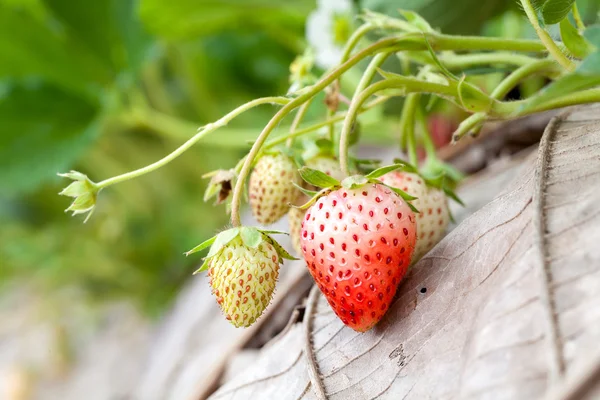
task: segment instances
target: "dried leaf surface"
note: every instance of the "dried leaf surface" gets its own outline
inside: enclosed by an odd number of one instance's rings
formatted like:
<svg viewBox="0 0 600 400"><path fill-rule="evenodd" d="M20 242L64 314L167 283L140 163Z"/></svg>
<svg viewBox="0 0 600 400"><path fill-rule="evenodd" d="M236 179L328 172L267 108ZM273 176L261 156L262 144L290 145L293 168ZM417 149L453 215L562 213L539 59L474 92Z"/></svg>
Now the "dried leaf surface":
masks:
<svg viewBox="0 0 600 400"><path fill-rule="evenodd" d="M313 305L309 299L305 319L264 350L256 364L214 394L213 399L377 399L471 398L484 399L533 399L568 391L570 398L593 398L599 387L593 385L596 353L600 339L600 105L577 109L554 120L546 129L538 154L525 162L518 176L503 193L464 221L412 269L399 290L399 297L381 323L368 333L360 334L342 326L320 294L315 293Z"/></svg>

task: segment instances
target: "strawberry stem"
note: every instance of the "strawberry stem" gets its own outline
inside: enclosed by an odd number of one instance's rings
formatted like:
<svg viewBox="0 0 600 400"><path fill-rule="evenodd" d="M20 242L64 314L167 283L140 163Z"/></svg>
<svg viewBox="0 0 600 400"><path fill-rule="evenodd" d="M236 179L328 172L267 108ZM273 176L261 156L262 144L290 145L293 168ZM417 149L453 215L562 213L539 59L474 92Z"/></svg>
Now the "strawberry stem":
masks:
<svg viewBox="0 0 600 400"><path fill-rule="evenodd" d="M552 57L564 68L568 71L573 71L576 65L567 57L554 41L545 29L542 28L540 24L535 10L530 0L520 0L522 7L540 39Z"/></svg>

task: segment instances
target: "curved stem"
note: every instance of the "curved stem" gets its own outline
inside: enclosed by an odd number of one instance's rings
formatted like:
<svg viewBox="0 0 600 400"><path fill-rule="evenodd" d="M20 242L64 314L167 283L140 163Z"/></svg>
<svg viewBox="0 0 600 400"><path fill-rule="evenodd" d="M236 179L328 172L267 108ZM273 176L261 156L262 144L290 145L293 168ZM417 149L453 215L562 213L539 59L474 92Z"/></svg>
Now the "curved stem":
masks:
<svg viewBox="0 0 600 400"><path fill-rule="evenodd" d="M503 98L524 79L532 75L545 72L547 74L555 75L561 72L558 68L558 65L552 60L540 60L523 66L517 69L510 74L492 91L491 96L494 99L499 100Z"/></svg>
<svg viewBox="0 0 600 400"><path fill-rule="evenodd" d="M545 73L548 75L554 75L561 72L558 70L559 66L552 60L539 60L528 65L523 66L515 70L508 76L495 88L490 97L496 100L502 99L515 87L526 78L534 74ZM459 140L475 128L479 126L487 119L487 113L476 113L463 120L453 135L453 143Z"/></svg>
<svg viewBox="0 0 600 400"><path fill-rule="evenodd" d="M361 39L369 32L376 29L376 26L369 24L364 24L352 33L345 46L341 60L342 64L349 59L351 54L353 50L358 44Z"/></svg>
<svg viewBox="0 0 600 400"><path fill-rule="evenodd" d="M538 36L547 49L551 56L562 66L568 71L574 71L575 65L561 50L550 36L547 31L543 29L540 25L538 18L530 0L520 0L523 8L529 20L533 26Z"/></svg>
<svg viewBox="0 0 600 400"><path fill-rule="evenodd" d="M265 150L271 148L284 142L288 139L293 137L294 138L313 132L319 129L336 123L344 120L347 113L340 113L342 114L335 115L330 119L317 123L307 127L276 138L267 142L264 146ZM359 110L359 114L369 110L382 103L383 103L390 98L386 96L381 96L367 104Z"/></svg>
<svg viewBox="0 0 600 400"><path fill-rule="evenodd" d="M354 97L350 107L346 115L342 129L341 137L346 139L340 145L340 158L343 157L348 164L349 161L347 155L342 152L342 148L346 149L347 154L347 142L352 125L361 106L369 97L380 91L387 89L402 89L397 95L404 95L415 92L428 93L433 93L447 97L455 97L456 93L451 87L444 85L408 77L398 76L397 77L386 79L373 84L364 89L359 95ZM349 168L347 164L343 168L348 172Z"/></svg>
<svg viewBox="0 0 600 400"><path fill-rule="evenodd" d="M301 121L304 117L309 107L312 102L312 99L310 99L300 107L297 112L290 128L290 133L292 134L296 132L299 125ZM288 147L292 147L295 136L289 135L285 145Z"/></svg>
<svg viewBox="0 0 600 400"><path fill-rule="evenodd" d="M585 30L586 27L580 14L577 6L576 2L574 2L572 8L573 17L576 24L577 28L581 31Z"/></svg>
<svg viewBox="0 0 600 400"><path fill-rule="evenodd" d="M391 53L389 52L383 52L376 55L371 61L364 73L359 83L356 88L352 101L369 85L376 73L378 68L379 68ZM348 158L349 137L351 130L343 131L340 137L339 154L340 166L345 175L349 176L350 172L349 168L350 164Z"/></svg>
<svg viewBox="0 0 600 400"><path fill-rule="evenodd" d="M436 149L435 145L432 140L423 111L423 107L417 107L416 112L416 119L419 123L423 132L422 138L426 154L428 159L437 158Z"/></svg>
<svg viewBox="0 0 600 400"><path fill-rule="evenodd" d="M311 98L326 87L341 75L367 56L382 50L398 46L404 38L400 38L393 38L383 39L367 47L333 70L324 77L318 82L307 88L305 92L287 104L277 112L265 127L253 145L244 163L237 179L232 198L231 219L233 226L240 226L240 217L239 212L243 188L255 158L269 135L288 113Z"/></svg>
<svg viewBox="0 0 600 400"><path fill-rule="evenodd" d="M411 93L406 96L400 124L401 134L407 138L407 151L409 158L409 162L414 166L418 166L418 161L416 149L416 141L414 125L415 121L414 119L417 106L420 99L420 93Z"/></svg>
<svg viewBox="0 0 600 400"><path fill-rule="evenodd" d="M505 64L519 66L525 65L538 60L539 59L530 56L508 52L494 52L492 53L453 54L442 54L438 55L439 61L449 69L466 69L474 66L487 65L492 65Z"/></svg>
<svg viewBox="0 0 600 400"><path fill-rule="evenodd" d="M254 100L239 107L215 122L207 125L199 129L195 135L174 151L162 159L142 168L120 175L107 179L96 184L100 190L111 185L135 178L153 171L167 164L175 159L191 147L203 137L221 127L225 126L233 119L244 112L259 105L268 104L276 104L283 105L288 104L291 100L284 97L267 97Z"/></svg>

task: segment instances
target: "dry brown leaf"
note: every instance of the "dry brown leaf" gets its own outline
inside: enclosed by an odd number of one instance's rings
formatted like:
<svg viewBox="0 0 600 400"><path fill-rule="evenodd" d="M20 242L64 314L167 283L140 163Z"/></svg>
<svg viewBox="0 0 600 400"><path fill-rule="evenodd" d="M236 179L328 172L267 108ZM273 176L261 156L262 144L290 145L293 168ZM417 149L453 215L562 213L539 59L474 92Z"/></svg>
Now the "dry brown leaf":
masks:
<svg viewBox="0 0 600 400"><path fill-rule="evenodd" d="M522 172L506 191L463 222L415 266L399 290L399 297L380 324L366 334L359 334L341 324L317 290L310 295L303 323L295 326L263 351L258 361L246 372L220 389L212 399L424 399L428 398L531 399L547 396L554 398L591 398L598 394L599 358L594 358L600 342L600 161L600 105L577 109L553 121L546 130L538 154L523 165Z"/></svg>

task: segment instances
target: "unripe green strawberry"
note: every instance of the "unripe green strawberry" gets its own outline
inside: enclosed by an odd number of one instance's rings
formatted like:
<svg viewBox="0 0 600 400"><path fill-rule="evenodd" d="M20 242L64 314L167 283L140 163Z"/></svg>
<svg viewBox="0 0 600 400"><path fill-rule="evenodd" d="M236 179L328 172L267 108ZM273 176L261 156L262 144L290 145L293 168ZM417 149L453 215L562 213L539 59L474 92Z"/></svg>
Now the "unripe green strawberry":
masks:
<svg viewBox="0 0 600 400"><path fill-rule="evenodd" d="M333 310L343 323L357 331L363 332L369 330L383 317L390 305L399 284L407 271L416 241L416 228L415 215L409 206L400 196L387 186L369 183L357 188L339 188L320 198L308 209L302 225L301 242L302 251L309 271L328 301Z"/></svg>
<svg viewBox="0 0 600 400"><path fill-rule="evenodd" d="M294 184L301 185L301 180L294 162L288 157L282 154L275 155L264 155L258 160L250 177L249 186L249 196L252 212L256 219L260 224L267 225L272 224L285 215L289 208L289 203L295 200L299 193Z"/></svg>
<svg viewBox="0 0 600 400"><path fill-rule="evenodd" d="M252 325L270 303L278 276L279 267L284 258L293 259L275 240L270 237L268 233L284 233L276 231L266 231L248 227L235 227L220 233L190 250L188 255L205 249L210 246L210 250L203 264L197 272L208 270L208 274L210 285L220 307L228 320L237 327L247 327Z"/></svg>
<svg viewBox="0 0 600 400"><path fill-rule="evenodd" d="M224 247L219 253L209 260L208 269L208 274L210 285L220 307L228 320L237 327L247 327L254 323L268 305L270 303L278 276L279 266L277 251L270 243L264 242L254 248L244 245L240 237L236 237Z"/></svg>
<svg viewBox="0 0 600 400"><path fill-rule="evenodd" d="M450 215L446 196L442 190L433 187L429 187L421 177L417 174L400 171L393 171L381 177L380 180L387 185L398 188L417 198L412 203L420 212L417 216L417 243L412 259L412 263L416 262L437 244L443 237L450 219Z"/></svg>

